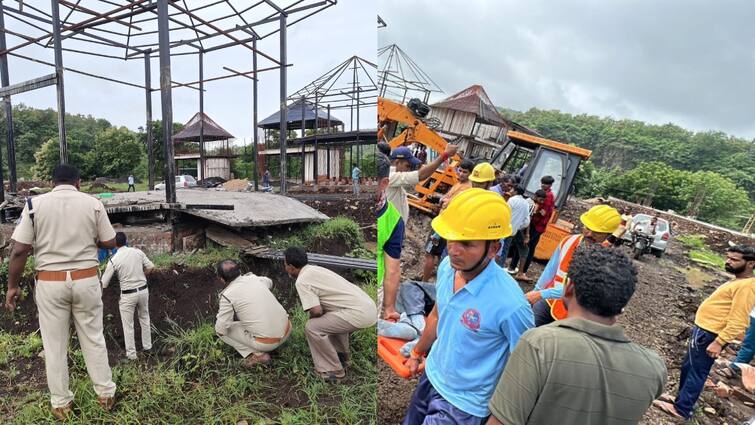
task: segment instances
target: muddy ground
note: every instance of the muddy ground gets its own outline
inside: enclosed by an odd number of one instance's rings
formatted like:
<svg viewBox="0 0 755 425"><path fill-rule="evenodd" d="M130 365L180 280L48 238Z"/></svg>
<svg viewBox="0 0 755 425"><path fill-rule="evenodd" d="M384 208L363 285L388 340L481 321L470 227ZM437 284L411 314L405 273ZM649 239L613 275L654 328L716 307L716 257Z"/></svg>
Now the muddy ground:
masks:
<svg viewBox="0 0 755 425"><path fill-rule="evenodd" d="M332 218L340 216L344 216L352 219L358 223L363 232L366 241L371 242L375 242L377 238L376 221L374 209L374 193L363 193L358 196L352 194L317 194L293 193L290 195L307 205L327 215Z"/></svg>
<svg viewBox="0 0 755 425"><path fill-rule="evenodd" d="M649 254L634 262L639 272L639 284L633 297L619 321L629 338L635 342L658 352L666 362L669 373L667 391L675 394L686 341L698 304L718 286L730 279L725 273L709 269L701 269L687 259L684 249L679 242L672 241L666 255L661 260ZM379 423L384 424L400 424L418 380L404 380L396 376L382 360L379 365L378 402ZM738 424L755 414L752 406L733 398L721 399L711 389L706 388L697 407L694 423L709 425L717 424ZM429 228L429 218L413 212L402 257L402 267L405 277L411 278L421 275L422 248ZM663 413L651 407L640 424L647 425L662 425L678 423ZM592 205L577 201L569 201L564 216L572 220ZM541 274L544 265L534 262L528 274L534 280ZM713 372L711 378L715 383L722 378ZM534 284L522 285L523 292L530 290ZM736 381L726 381L733 385L742 385ZM732 357L732 349L725 356ZM625 252L629 255L629 249L624 247Z"/></svg>

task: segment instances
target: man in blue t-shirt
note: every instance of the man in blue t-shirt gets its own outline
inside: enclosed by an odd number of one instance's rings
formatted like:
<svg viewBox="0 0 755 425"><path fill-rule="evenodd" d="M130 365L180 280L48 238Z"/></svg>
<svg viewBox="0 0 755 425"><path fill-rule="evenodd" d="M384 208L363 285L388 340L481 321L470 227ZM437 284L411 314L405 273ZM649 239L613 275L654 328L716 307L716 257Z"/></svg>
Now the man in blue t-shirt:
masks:
<svg viewBox="0 0 755 425"><path fill-rule="evenodd" d="M511 211L505 200L495 192L473 187L456 196L444 211L432 221L432 228L447 241L448 255L439 266L436 287L436 304L427 319L423 333L406 363L414 376L427 355L425 375L421 377L402 425L438 424L459 425L482 425L489 415L488 403L508 359L521 335L534 326L532 311L517 283L494 262L495 256L500 246L500 240L511 234Z"/></svg>
<svg viewBox="0 0 755 425"><path fill-rule="evenodd" d="M354 194L358 195L360 194L361 174L361 170L355 165L352 171L352 179L354 191Z"/></svg>

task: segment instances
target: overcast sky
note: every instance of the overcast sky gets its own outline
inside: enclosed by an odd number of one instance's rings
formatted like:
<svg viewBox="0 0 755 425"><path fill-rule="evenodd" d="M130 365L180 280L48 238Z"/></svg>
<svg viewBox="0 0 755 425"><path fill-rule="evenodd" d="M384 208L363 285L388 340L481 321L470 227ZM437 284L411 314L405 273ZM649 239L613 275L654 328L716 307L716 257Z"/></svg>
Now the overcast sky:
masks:
<svg viewBox="0 0 755 425"><path fill-rule="evenodd" d="M523 111L533 107L641 120L653 123L671 122L693 130L720 130L740 137L755 138L755 2L749 0L712 2L701 0L566 0L562 1L530 0L453 1L447 0L379 0L379 13L389 26L378 30L379 46L397 43L439 84L447 96L473 84L482 84L495 104Z"/></svg>
<svg viewBox="0 0 755 425"><path fill-rule="evenodd" d="M288 73L288 94L293 93L351 56L358 55L374 63L376 59L376 40L375 7L365 7L361 0L339 0L337 4L290 27L288 31L288 62L293 64ZM134 130L145 123L145 99L144 90L98 80L69 72L65 74L66 108L67 113L90 114L98 118L104 118L116 125L124 125ZM235 137L250 137L252 133L252 81L246 78L238 77L205 84L205 112ZM144 84L144 60L127 61L95 58L77 53L64 52L63 58L64 66L139 84ZM227 74L223 66L249 72L252 68L252 52L240 46L205 55L204 70L205 78ZM277 110L279 103L279 71L260 73L259 90L259 121ZM173 89L173 122L186 123L199 109L198 91L185 88ZM10 56L9 63L11 84L52 73L53 68ZM55 86L45 88L13 96L13 104L23 103L32 107L57 109ZM172 58L172 76L174 81L187 82L198 80L198 60L195 55ZM259 42L257 48L275 58L279 57L279 37L274 35ZM31 46L18 52L54 63L53 50ZM159 87L159 62L156 58L152 60L152 87ZM161 118L160 93L156 91L153 95L153 118ZM25 27L5 14L6 27L17 31ZM50 11L50 1L31 1L45 10ZM345 121L348 129L348 112L334 112ZM8 35L8 46L20 43L18 38ZM271 62L259 58L259 68L271 66ZM376 124L363 122L362 127L374 128ZM63 40L63 47L70 46L72 42ZM16 2L10 2L9 7L18 8ZM363 116L376 116L374 111ZM68 10L61 6L61 14Z"/></svg>

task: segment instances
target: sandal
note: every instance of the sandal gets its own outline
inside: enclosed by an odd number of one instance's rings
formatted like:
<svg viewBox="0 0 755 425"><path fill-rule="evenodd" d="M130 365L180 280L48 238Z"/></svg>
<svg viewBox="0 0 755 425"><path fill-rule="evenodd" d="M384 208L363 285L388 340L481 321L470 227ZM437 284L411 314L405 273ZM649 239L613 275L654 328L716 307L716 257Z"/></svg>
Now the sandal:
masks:
<svg viewBox="0 0 755 425"><path fill-rule="evenodd" d="M673 404L675 400L675 397L668 393L664 393L657 399L661 401Z"/></svg>
<svg viewBox="0 0 755 425"><path fill-rule="evenodd" d="M74 405L70 401L68 404L62 407L55 408L51 408L51 413L57 420L62 421L67 421L68 417L72 415L72 406Z"/></svg>
<svg viewBox="0 0 755 425"><path fill-rule="evenodd" d="M264 353L260 355L251 354L245 358L242 362L242 366L246 368L251 368L257 365L264 365L268 364L271 360L270 354Z"/></svg>
<svg viewBox="0 0 755 425"><path fill-rule="evenodd" d="M669 415L678 419L684 420L685 418L677 412L673 404L659 400L655 400L652 404L657 408L665 413L669 414Z"/></svg>

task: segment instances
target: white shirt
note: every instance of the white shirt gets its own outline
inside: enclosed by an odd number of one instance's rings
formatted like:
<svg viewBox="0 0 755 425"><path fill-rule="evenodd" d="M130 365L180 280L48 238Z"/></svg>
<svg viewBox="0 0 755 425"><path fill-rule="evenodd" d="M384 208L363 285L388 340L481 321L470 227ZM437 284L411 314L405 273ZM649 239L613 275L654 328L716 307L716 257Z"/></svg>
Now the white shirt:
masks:
<svg viewBox="0 0 755 425"><path fill-rule="evenodd" d="M408 223L409 213L409 206L406 189L412 190L419 182L419 178L418 171L402 172L397 172L394 166L390 168L389 184L386 190L386 199L396 207L400 213L403 219L405 224Z"/></svg>
<svg viewBox="0 0 755 425"><path fill-rule="evenodd" d="M516 232L526 228L530 223L529 204L525 198L520 195L511 196L507 201L511 209L511 221L512 231Z"/></svg>
<svg viewBox="0 0 755 425"><path fill-rule="evenodd" d="M101 279L103 288L106 288L114 274L117 272L121 290L135 289L144 286L147 282L146 276L143 270L154 268L154 265L140 249L124 246L119 248L116 253L108 261L106 269Z"/></svg>

